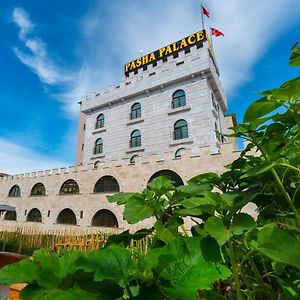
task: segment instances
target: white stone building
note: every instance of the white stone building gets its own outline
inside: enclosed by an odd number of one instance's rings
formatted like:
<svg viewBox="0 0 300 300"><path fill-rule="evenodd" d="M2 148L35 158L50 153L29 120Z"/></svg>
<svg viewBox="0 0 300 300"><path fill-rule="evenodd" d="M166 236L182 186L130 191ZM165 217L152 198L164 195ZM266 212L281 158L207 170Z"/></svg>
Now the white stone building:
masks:
<svg viewBox="0 0 300 300"><path fill-rule="evenodd" d="M216 134L216 130L226 132L236 121L234 116L225 116L227 101L220 82L218 68L211 48L205 32L199 32L125 65L125 75L119 85L111 87L108 91L101 91L80 101L80 110L76 163L73 167L0 177L0 204L16 207L16 211L2 212L0 224L22 224L26 223L43 228L58 228L62 226L101 227L126 228L135 229L150 222L133 226L128 224L122 218L122 207L107 202L106 195L119 191L126 192L142 191L153 177L163 174L169 175L177 183L183 183L192 177L204 172L222 172L225 166L240 155L236 149L235 141L222 139Z"/></svg>

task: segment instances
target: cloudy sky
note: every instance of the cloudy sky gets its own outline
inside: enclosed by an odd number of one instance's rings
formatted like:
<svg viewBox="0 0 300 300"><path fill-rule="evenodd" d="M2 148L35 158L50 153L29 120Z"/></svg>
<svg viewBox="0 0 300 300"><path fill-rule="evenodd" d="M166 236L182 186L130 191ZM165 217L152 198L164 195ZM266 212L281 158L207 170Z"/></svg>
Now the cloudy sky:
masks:
<svg viewBox="0 0 300 300"><path fill-rule="evenodd" d="M146 53L155 50L201 29L200 0L65 0L2 0L0 14L0 99L1 103L0 118L0 171L12 174L49 168L73 165L75 158L78 104L81 97L119 83L125 63L139 56L140 48ZM285 80L296 76L299 70L287 67L289 50L293 43L300 40L300 0L203 0L202 4L209 10L211 18L206 19L206 24L221 30L225 36L214 40L217 59L220 67L222 83L226 91L229 103L229 112L236 112L241 120L247 106L258 97L256 92L276 86Z"/></svg>

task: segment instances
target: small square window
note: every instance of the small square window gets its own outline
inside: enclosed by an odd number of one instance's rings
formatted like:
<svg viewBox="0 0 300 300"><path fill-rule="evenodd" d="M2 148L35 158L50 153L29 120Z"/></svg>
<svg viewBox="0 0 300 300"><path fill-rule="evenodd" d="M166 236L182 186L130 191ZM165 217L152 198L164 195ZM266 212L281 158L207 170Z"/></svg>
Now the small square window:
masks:
<svg viewBox="0 0 300 300"><path fill-rule="evenodd" d="M163 63L167 62L167 57L163 57L162 62L163 60Z"/></svg>
<svg viewBox="0 0 300 300"><path fill-rule="evenodd" d="M157 66L157 62L156 61L152 63L152 66L155 67Z"/></svg>
<svg viewBox="0 0 300 300"><path fill-rule="evenodd" d="M177 52L173 54L173 58L177 58L179 56L178 52Z"/></svg>
<svg viewBox="0 0 300 300"><path fill-rule="evenodd" d="M190 53L190 48L186 48L188 49L185 49L185 54Z"/></svg>

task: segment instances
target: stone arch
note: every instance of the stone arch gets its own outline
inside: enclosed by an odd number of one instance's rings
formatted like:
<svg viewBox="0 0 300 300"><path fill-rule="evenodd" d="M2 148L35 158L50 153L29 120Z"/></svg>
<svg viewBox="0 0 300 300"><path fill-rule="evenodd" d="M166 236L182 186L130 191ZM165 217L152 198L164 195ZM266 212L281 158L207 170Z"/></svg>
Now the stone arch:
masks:
<svg viewBox="0 0 300 300"><path fill-rule="evenodd" d="M118 228L118 221L114 213L107 209L101 209L95 213L92 219L91 225L94 226L109 227Z"/></svg>
<svg viewBox="0 0 300 300"><path fill-rule="evenodd" d="M9 221L15 221L17 220L17 216L16 211L6 211L5 215L4 216L4 220Z"/></svg>
<svg viewBox="0 0 300 300"><path fill-rule="evenodd" d="M118 182L115 177L108 175L101 177L96 183L94 187L94 193L115 193L120 191L120 187Z"/></svg>
<svg viewBox="0 0 300 300"><path fill-rule="evenodd" d="M72 209L66 208L59 212L59 213L57 217L56 223L58 224L62 224L77 225L76 216Z"/></svg>
<svg viewBox="0 0 300 300"><path fill-rule="evenodd" d="M30 196L44 196L46 195L46 191L45 187L43 183L39 182L40 183L37 183L32 187L31 191Z"/></svg>
<svg viewBox="0 0 300 300"><path fill-rule="evenodd" d="M155 178L159 177L160 176L165 176L169 177L171 181L173 181L175 186L185 185L181 177L175 172L171 170L165 169L163 170L158 171L152 175L148 182L148 183Z"/></svg>
<svg viewBox="0 0 300 300"><path fill-rule="evenodd" d="M42 216L40 210L36 208L34 208L30 210L27 216L26 221L29 222L37 222L41 223L42 221Z"/></svg>

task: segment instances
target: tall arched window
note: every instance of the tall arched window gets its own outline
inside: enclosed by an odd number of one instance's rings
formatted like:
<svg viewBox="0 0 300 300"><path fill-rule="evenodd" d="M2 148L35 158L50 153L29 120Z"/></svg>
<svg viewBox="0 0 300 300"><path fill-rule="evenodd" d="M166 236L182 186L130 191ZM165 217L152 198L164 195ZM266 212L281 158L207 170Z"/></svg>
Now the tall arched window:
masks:
<svg viewBox="0 0 300 300"><path fill-rule="evenodd" d="M4 218L4 220L9 221L16 221L17 219L16 211L6 211Z"/></svg>
<svg viewBox="0 0 300 300"><path fill-rule="evenodd" d="M30 196L45 196L46 194L46 192L45 187L43 183L38 183L34 185L31 191Z"/></svg>
<svg viewBox="0 0 300 300"><path fill-rule="evenodd" d="M108 192L106 193L119 192L120 190L120 188L117 180L112 176L104 176L98 180L94 187L94 193L99 193Z"/></svg>
<svg viewBox="0 0 300 300"><path fill-rule="evenodd" d="M172 108L176 108L181 107L186 105L186 96L184 91L182 90L178 90L173 94L172 101Z"/></svg>
<svg viewBox="0 0 300 300"><path fill-rule="evenodd" d="M178 120L174 125L174 140L182 139L187 138L188 138L188 125L186 121L184 120Z"/></svg>
<svg viewBox="0 0 300 300"><path fill-rule="evenodd" d="M93 226L112 227L117 228L118 226L118 222L116 216L110 211L106 209L101 209L103 210L100 210L93 216L91 225Z"/></svg>
<svg viewBox="0 0 300 300"><path fill-rule="evenodd" d="M77 182L74 180L70 179L66 181L65 181L61 187L60 190L60 195L71 194L79 194L79 188Z"/></svg>
<svg viewBox="0 0 300 300"><path fill-rule="evenodd" d="M29 222L42 222L42 217L41 212L36 208L34 208L28 213L26 221Z"/></svg>
<svg viewBox="0 0 300 300"><path fill-rule="evenodd" d="M103 142L102 138L98 138L100 139L97 139L95 143L94 154L99 154L103 153Z"/></svg>
<svg viewBox="0 0 300 300"><path fill-rule="evenodd" d="M59 224L66 224L75 225L77 224L76 217L74 213L71 209L67 208L65 209L64 209L58 214L56 223Z"/></svg>
<svg viewBox="0 0 300 300"><path fill-rule="evenodd" d="M136 103L132 105L131 110L130 118L132 119L136 119L141 117L141 105L140 103Z"/></svg>
<svg viewBox="0 0 300 300"><path fill-rule="evenodd" d="M103 128L104 126L104 114L99 114L97 117L95 126L96 130L98 128Z"/></svg>
<svg viewBox="0 0 300 300"><path fill-rule="evenodd" d="M140 130L134 130L131 134L130 144L130 148L136 147L140 147L141 145L141 134Z"/></svg>
<svg viewBox="0 0 300 300"><path fill-rule="evenodd" d="M19 186L18 185L14 185L10 190L8 196L9 197L20 197L21 195L21 191Z"/></svg>

